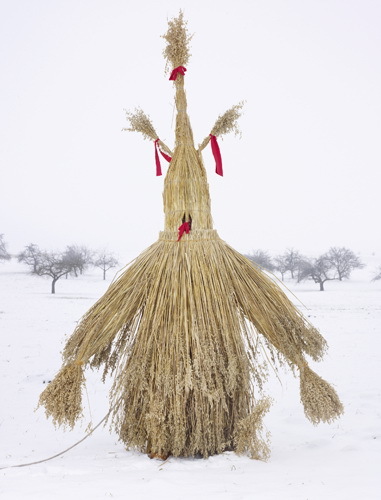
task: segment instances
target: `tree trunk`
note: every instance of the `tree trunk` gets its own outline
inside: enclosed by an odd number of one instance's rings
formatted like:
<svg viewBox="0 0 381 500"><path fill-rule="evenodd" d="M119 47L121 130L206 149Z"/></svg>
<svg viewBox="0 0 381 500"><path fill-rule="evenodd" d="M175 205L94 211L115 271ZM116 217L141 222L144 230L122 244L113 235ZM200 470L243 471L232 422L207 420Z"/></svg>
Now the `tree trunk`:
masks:
<svg viewBox="0 0 381 500"><path fill-rule="evenodd" d="M103 269L103 280L106 280L106 269Z"/></svg>
<svg viewBox="0 0 381 500"><path fill-rule="evenodd" d="M54 294L55 294L55 285L58 279L53 279L52 282L51 289L51 293Z"/></svg>
<svg viewBox="0 0 381 500"><path fill-rule="evenodd" d="M320 287L320 291L324 291L324 283L322 280L320 283L319 281Z"/></svg>

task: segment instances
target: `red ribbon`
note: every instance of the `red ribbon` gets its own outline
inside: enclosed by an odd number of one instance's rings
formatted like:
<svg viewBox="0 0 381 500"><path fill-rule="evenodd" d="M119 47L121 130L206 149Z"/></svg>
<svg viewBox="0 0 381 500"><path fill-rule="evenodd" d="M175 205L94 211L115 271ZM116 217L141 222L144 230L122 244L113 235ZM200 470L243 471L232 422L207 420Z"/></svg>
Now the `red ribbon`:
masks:
<svg viewBox="0 0 381 500"><path fill-rule="evenodd" d="M175 81L177 78L178 74L185 76L184 75L187 70L184 66L180 66L178 67L173 69L170 76L169 80L171 80Z"/></svg>
<svg viewBox="0 0 381 500"><path fill-rule="evenodd" d="M210 134L210 139L212 150L212 152L216 162L216 170L215 170L218 175L223 176L222 160L219 145L218 145L216 136Z"/></svg>
<svg viewBox="0 0 381 500"><path fill-rule="evenodd" d="M156 175L158 176L162 175L160 160L158 153L159 151L163 157L169 162L170 162L172 158L161 150L158 145L159 139L157 139L154 141L155 151L156 171Z"/></svg>
<svg viewBox="0 0 381 500"><path fill-rule="evenodd" d="M191 229L191 223L189 222L184 222L178 229L179 233L177 242L178 240L179 242L185 232L188 235Z"/></svg>

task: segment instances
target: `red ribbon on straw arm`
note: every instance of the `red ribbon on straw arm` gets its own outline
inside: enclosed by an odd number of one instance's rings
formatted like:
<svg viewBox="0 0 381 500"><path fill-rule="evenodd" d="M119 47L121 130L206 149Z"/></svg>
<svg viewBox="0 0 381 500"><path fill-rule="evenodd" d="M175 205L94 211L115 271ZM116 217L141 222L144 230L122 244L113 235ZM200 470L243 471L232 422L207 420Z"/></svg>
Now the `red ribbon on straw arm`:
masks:
<svg viewBox="0 0 381 500"><path fill-rule="evenodd" d="M184 75L187 70L184 66L180 66L173 69L169 78L169 80L175 81L177 78L178 74L185 76Z"/></svg>
<svg viewBox="0 0 381 500"><path fill-rule="evenodd" d="M189 234L189 233L191 229L191 223L189 222L184 222L178 229L179 233L178 236L178 240L176 241L180 241L184 233Z"/></svg>
<svg viewBox="0 0 381 500"><path fill-rule="evenodd" d="M162 173L159 155L158 152L169 162L170 162L172 158L161 150L158 143L159 142L159 138L154 141L155 152L156 170L156 175L158 176L162 175Z"/></svg>
<svg viewBox="0 0 381 500"><path fill-rule="evenodd" d="M215 170L218 175L223 176L223 172L222 161L219 145L218 145L216 136L210 134L210 139L212 151L214 157L216 162L216 170Z"/></svg>

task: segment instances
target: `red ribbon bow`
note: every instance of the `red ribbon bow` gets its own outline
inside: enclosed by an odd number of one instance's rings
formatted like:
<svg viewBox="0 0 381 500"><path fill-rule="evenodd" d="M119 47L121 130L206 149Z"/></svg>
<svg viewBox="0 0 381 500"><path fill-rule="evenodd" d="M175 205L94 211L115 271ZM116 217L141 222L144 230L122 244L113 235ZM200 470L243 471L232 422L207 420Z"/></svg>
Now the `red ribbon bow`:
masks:
<svg viewBox="0 0 381 500"><path fill-rule="evenodd" d="M170 162L172 158L161 150L158 145L159 139L156 139L154 142L155 151L156 171L156 175L158 176L162 175L160 160L158 153L158 152L169 162Z"/></svg>
<svg viewBox="0 0 381 500"><path fill-rule="evenodd" d="M188 235L191 229L191 223L189 222L184 222L178 229L179 233L177 242L178 240L179 242L185 232Z"/></svg>
<svg viewBox="0 0 381 500"><path fill-rule="evenodd" d="M212 151L214 157L216 162L216 170L215 170L218 175L223 176L222 160L220 151L216 136L210 134L210 139Z"/></svg>
<svg viewBox="0 0 381 500"><path fill-rule="evenodd" d="M170 76L169 80L171 80L175 81L177 78L178 74L185 76L184 75L187 70L184 66L180 66L178 67L173 69Z"/></svg>

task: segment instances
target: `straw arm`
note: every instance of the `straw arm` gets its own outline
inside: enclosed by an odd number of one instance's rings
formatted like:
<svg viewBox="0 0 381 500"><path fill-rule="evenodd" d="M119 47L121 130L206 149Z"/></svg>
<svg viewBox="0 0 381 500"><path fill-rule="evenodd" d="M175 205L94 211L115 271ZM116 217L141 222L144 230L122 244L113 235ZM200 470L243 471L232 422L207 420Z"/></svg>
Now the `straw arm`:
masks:
<svg viewBox="0 0 381 500"><path fill-rule="evenodd" d="M158 143L161 149L167 153L172 157L173 157L173 153L169 147L163 142L159 139L159 141Z"/></svg>
<svg viewBox="0 0 381 500"><path fill-rule="evenodd" d="M210 140L210 136L211 135L207 136L199 146L198 151L198 153L201 153L202 150L206 148L205 147L209 144Z"/></svg>

